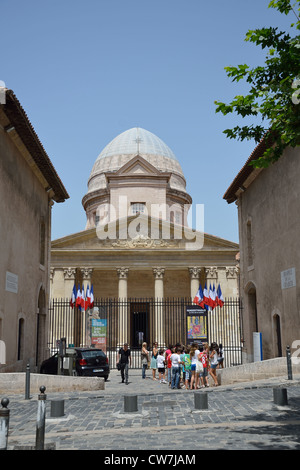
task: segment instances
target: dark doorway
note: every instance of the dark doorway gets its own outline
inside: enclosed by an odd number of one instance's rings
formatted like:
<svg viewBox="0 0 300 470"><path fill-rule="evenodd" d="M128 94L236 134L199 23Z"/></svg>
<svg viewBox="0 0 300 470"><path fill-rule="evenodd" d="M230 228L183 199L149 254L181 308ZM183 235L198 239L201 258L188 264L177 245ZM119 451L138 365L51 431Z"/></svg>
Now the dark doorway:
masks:
<svg viewBox="0 0 300 470"><path fill-rule="evenodd" d="M142 343L146 341L149 346L149 302L130 302L131 329L131 343L132 347L136 348L141 347Z"/></svg>
<svg viewBox="0 0 300 470"><path fill-rule="evenodd" d="M275 353L275 357L282 357L282 348L281 335L281 331L280 316L276 314L273 318L274 322L275 330L275 335L276 346L275 344L276 349Z"/></svg>

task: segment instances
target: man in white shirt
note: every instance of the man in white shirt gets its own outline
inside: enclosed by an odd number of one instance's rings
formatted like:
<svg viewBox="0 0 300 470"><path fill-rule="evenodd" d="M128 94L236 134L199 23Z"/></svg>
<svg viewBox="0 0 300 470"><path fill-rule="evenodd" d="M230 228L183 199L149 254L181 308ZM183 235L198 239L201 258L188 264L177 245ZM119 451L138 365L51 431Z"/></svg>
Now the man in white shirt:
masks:
<svg viewBox="0 0 300 470"><path fill-rule="evenodd" d="M184 364L183 363L180 359L180 354L183 350L181 348L177 348L175 352L171 355L172 369L172 377L171 388L174 389L178 389L179 385L180 377L180 364Z"/></svg>

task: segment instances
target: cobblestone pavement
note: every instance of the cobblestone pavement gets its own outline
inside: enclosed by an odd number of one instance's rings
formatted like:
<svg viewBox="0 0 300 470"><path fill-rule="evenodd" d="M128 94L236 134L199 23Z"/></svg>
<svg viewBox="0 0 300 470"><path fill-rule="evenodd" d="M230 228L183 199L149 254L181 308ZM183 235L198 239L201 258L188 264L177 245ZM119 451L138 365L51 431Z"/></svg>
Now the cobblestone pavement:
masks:
<svg viewBox="0 0 300 470"><path fill-rule="evenodd" d="M144 451L136 454L143 463L149 454L153 460L163 452L188 452L184 458L196 459L198 450L300 450L300 377L294 377L292 381L285 378L208 388L197 391L185 390L171 390L167 384L162 384L148 377L142 380L140 371L130 370L129 385L121 383L118 371L112 371L104 390L93 392L47 393L46 412L45 444L58 450L104 450L103 458L119 455L130 455L130 451ZM38 400L38 396L32 396L26 401L24 396L12 395L8 407L10 411L8 450L25 449L35 445ZM278 387L287 388L288 403L284 407L274 404L273 389ZM51 401L55 399L64 399L64 416L59 418L51 418ZM124 395L137 396L137 411L125 412ZM195 404L195 393L207 393L208 405L206 409L199 410Z"/></svg>

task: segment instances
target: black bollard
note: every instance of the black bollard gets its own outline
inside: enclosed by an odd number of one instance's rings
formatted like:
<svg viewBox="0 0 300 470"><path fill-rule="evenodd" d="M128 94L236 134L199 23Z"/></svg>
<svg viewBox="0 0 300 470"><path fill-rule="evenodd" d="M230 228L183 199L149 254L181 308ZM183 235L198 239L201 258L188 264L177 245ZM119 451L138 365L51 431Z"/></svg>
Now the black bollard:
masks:
<svg viewBox="0 0 300 470"><path fill-rule="evenodd" d="M206 392L195 392L194 395L194 404L196 409L202 409L200 410L207 409L208 409L208 396Z"/></svg>
<svg viewBox="0 0 300 470"><path fill-rule="evenodd" d="M46 389L46 387L41 385L40 389L41 393L38 397L38 411L37 416L36 437L36 442L35 449L38 450L44 450L45 430L45 426L46 404L46 396L44 393Z"/></svg>
<svg viewBox="0 0 300 470"><path fill-rule="evenodd" d="M274 388L273 391L274 404L281 406L285 406L288 404L287 395L287 389L283 388Z"/></svg>
<svg viewBox="0 0 300 470"><path fill-rule="evenodd" d="M2 409L0 409L0 450L7 450L8 435L9 425L9 417L10 411L7 407L9 403L9 399L5 398L4 397L1 401Z"/></svg>
<svg viewBox="0 0 300 470"><path fill-rule="evenodd" d="M124 398L124 412L134 412L138 411L137 400L137 396L135 395L125 395Z"/></svg>
<svg viewBox="0 0 300 470"><path fill-rule="evenodd" d="M28 362L26 369L26 373L25 388L25 399L30 399L30 365Z"/></svg>
<svg viewBox="0 0 300 470"><path fill-rule="evenodd" d="M287 345L286 350L287 364L288 380L293 380L292 369L292 365L291 356L290 347L288 346Z"/></svg>

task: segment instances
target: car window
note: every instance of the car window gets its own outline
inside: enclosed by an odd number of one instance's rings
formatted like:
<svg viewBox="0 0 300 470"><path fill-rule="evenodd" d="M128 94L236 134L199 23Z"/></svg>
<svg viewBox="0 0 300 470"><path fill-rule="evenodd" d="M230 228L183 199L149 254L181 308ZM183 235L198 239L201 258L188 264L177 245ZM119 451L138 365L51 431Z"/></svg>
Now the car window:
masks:
<svg viewBox="0 0 300 470"><path fill-rule="evenodd" d="M103 351L97 350L93 350L89 351L83 351L81 352L83 357L86 358L93 358L98 357L100 356L105 357L105 355Z"/></svg>

